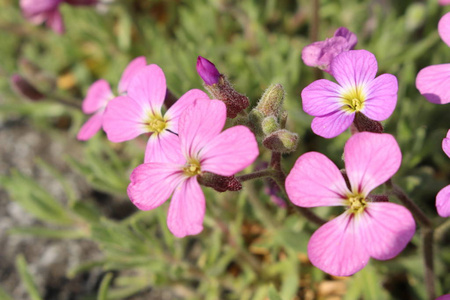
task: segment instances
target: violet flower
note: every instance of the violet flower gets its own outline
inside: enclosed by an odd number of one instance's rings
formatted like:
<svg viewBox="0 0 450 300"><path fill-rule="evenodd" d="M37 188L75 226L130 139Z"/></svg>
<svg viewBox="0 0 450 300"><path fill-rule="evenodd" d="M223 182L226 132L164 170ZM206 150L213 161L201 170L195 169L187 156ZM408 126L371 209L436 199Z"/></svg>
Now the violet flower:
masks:
<svg viewBox="0 0 450 300"><path fill-rule="evenodd" d="M315 81L302 90L301 96L304 111L310 115L315 116L311 125L313 132L325 138L332 138L337 136L347 129L354 121L356 113L362 113L371 120L382 121L388 118L396 108L398 85L396 77L390 74L383 74L375 78L378 68L375 56L366 50L351 50L338 55L331 63L331 72L338 84L325 79Z"/></svg>
<svg viewBox="0 0 450 300"><path fill-rule="evenodd" d="M429 102L437 104L446 104L450 102L450 63L445 64L433 65L424 68L417 74L416 81L416 86L419 91ZM446 44L450 46L450 11L440 19L438 26L438 31L441 38Z"/></svg>
<svg viewBox="0 0 450 300"><path fill-rule="evenodd" d="M108 82L104 79L100 79L93 83L88 89L86 97L83 101L82 106L82 111L86 114L93 114L90 118L81 128L77 136L77 139L83 141L88 140L94 136L102 127L103 123L103 118L106 107L110 100L112 100L115 96ZM131 80L136 73L144 67L146 66L146 58L142 56L132 60L125 69L118 84L118 92L120 96L126 93Z"/></svg>
<svg viewBox="0 0 450 300"><path fill-rule="evenodd" d="M196 178L204 172L209 172L223 176L231 176L243 170L255 160L259 153L258 146L254 135L246 126L235 126L221 132L226 120L226 109L225 104L218 100L198 99L195 103L185 110L179 119L178 135L173 145L173 161L164 163L160 162L145 163L137 167L132 173L130 177L131 182L128 188L128 194L132 202L141 210L150 210L162 205L172 194L167 220L168 229L177 237L199 234L203 229L203 220L205 212L205 197Z"/></svg>
<svg viewBox="0 0 450 300"><path fill-rule="evenodd" d="M142 68L132 79L129 85L127 95L117 97L110 101L105 112L103 127L109 140L113 142L122 142L133 139L138 136L145 133L151 134L146 148L145 157L145 162L155 161L160 162L171 161L177 156L173 153L178 151L175 146L177 143L178 124L181 113L197 99L209 99L208 95L202 91L197 89L190 90L182 96L163 114L162 109L166 94L167 89L165 76L162 70L159 66L153 64Z"/></svg>
<svg viewBox="0 0 450 300"><path fill-rule="evenodd" d="M318 67L326 72L330 73L330 66L333 59L342 52L352 50L356 45L358 40L356 35L344 27L339 27L335 32L333 37L329 38L324 41L315 42L303 48L302 53L302 59L305 64L312 67Z"/></svg>
<svg viewBox="0 0 450 300"><path fill-rule="evenodd" d="M309 152L300 156L286 180L286 191L291 201L296 205L303 207L332 206L343 206L347 208L344 213L320 227L311 237L308 246L308 255L312 264L322 270L332 275L339 276L349 276L361 270L368 262L370 257L380 260L392 259L404 249L415 233L415 222L410 212L403 206L388 202L371 202L369 196L374 189L385 182L395 174L401 165L401 153L398 145L392 135L364 132L353 135L347 142L344 149L344 157L348 179L348 184L339 170L334 163L321 153Z"/></svg>

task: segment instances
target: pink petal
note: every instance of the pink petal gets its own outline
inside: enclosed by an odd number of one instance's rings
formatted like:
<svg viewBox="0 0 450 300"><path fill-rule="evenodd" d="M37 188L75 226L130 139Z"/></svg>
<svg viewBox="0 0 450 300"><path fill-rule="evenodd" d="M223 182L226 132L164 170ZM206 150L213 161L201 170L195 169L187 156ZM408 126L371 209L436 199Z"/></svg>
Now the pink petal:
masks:
<svg viewBox="0 0 450 300"><path fill-rule="evenodd" d="M450 185L447 186L440 190L436 197L436 206L438 214L442 217L450 217Z"/></svg>
<svg viewBox="0 0 450 300"><path fill-rule="evenodd" d="M198 99L193 105L189 106L185 112L181 116L179 120L179 126L178 131L181 143L182 151L186 157L196 157L201 149L220 133L226 121L226 107L224 103L218 100L204 100Z"/></svg>
<svg viewBox="0 0 450 300"><path fill-rule="evenodd" d="M375 78L378 68L376 59L374 55L368 51L364 50L351 50L342 53L335 57L331 63L331 73L342 87L346 89L350 87L359 87L369 83Z"/></svg>
<svg viewBox="0 0 450 300"><path fill-rule="evenodd" d="M450 4L450 0L439 0L439 4L442 5L449 5Z"/></svg>
<svg viewBox="0 0 450 300"><path fill-rule="evenodd" d="M82 126L77 136L77 139L83 141L89 140L91 138L101 129L102 125L103 113L105 112L101 111L91 116L87 122Z"/></svg>
<svg viewBox="0 0 450 300"><path fill-rule="evenodd" d="M137 104L134 100L126 96L119 96L109 102L106 109L103 122L103 127L109 140L113 142L121 142L133 139L139 135L148 131L143 124L143 121L145 117L145 111L142 111L141 106Z"/></svg>
<svg viewBox="0 0 450 300"><path fill-rule="evenodd" d="M395 174L400 167L402 155L399 147L394 137L389 134L382 134L366 132L361 132L352 136L347 142L344 149L344 158L348 177L352 188L352 192L366 195L375 188L385 182Z"/></svg>
<svg viewBox="0 0 450 300"><path fill-rule="evenodd" d="M127 89L128 96L135 100L143 109L147 109L149 107L155 111L159 111L164 101L166 93L166 81L165 76L162 70L159 66L153 64L145 67L141 68L131 80Z"/></svg>
<svg viewBox="0 0 450 300"><path fill-rule="evenodd" d="M310 260L313 265L327 273L336 276L349 276L361 270L368 262L370 257L365 248L359 230L355 223L352 214L344 213L320 227L312 236L308 244L308 255Z"/></svg>
<svg viewBox="0 0 450 300"><path fill-rule="evenodd" d="M312 131L316 134L325 138L333 138L337 136L346 130L350 126L354 119L354 113L349 113L345 111L340 110L324 116L314 118L311 124Z"/></svg>
<svg viewBox="0 0 450 300"><path fill-rule="evenodd" d="M450 159L450 129L447 133L447 134L446 138L443 139L442 144L442 148L443 150Z"/></svg>
<svg viewBox="0 0 450 300"><path fill-rule="evenodd" d="M369 83L366 88L367 94L364 107L361 112L368 117L373 120L382 121L386 119L391 115L395 108L397 102L397 98L398 84L397 79L394 75L388 74L382 74Z"/></svg>
<svg viewBox="0 0 450 300"><path fill-rule="evenodd" d="M351 50L355 47L358 41L356 34L355 34L349 30L345 27L341 27L337 29L334 34L334 37L343 37L346 39L347 43L347 48L345 49L346 51Z"/></svg>
<svg viewBox="0 0 450 300"><path fill-rule="evenodd" d="M52 29L55 32L59 34L63 34L65 32L65 28L61 14L59 10L57 8L56 10L49 12L48 11L46 23L48 27Z"/></svg>
<svg viewBox="0 0 450 300"><path fill-rule="evenodd" d="M109 84L105 79L101 79L96 81L90 86L88 90L85 98L82 104L82 109L84 113L89 114L93 113L100 109L100 108L105 107L109 100L114 97Z"/></svg>
<svg viewBox="0 0 450 300"><path fill-rule="evenodd" d="M252 164L259 154L258 145L254 135L246 126L235 126L226 130L215 137L200 151L199 155L202 171L206 171L224 176L231 176L241 171Z"/></svg>
<svg viewBox="0 0 450 300"><path fill-rule="evenodd" d="M330 65L332 61L336 56L344 51L349 50L348 43L346 38L338 36L327 39L323 41L316 42L303 48L302 53L302 60L306 65L314 67L318 67L329 73L330 71Z"/></svg>
<svg viewBox="0 0 450 300"><path fill-rule="evenodd" d="M118 90L119 94L122 94L126 92L129 84L133 76L140 70L147 65L145 56L140 56L131 61L127 66L122 74L121 78L118 85Z"/></svg>
<svg viewBox="0 0 450 300"><path fill-rule="evenodd" d="M423 69L417 74L416 81L416 86L419 91L429 102L437 104L446 104L450 102L450 89L447 87L450 86L450 64L441 64L437 65L432 65L427 67Z"/></svg>
<svg viewBox="0 0 450 300"><path fill-rule="evenodd" d="M447 295L443 295L435 299L436 300L450 300L450 294L445 294ZM450 1L447 1L447 3L443 3L446 4L450 4ZM444 5L441 2L445 2L443 1L441 1L440 0L441 5Z"/></svg>
<svg viewBox="0 0 450 300"><path fill-rule="evenodd" d="M128 187L127 192L130 199L140 210L150 210L156 208L167 200L175 189L185 178L182 173L181 167L177 165L166 163L148 163L146 164L142 164L135 168L130 176L131 183Z"/></svg>
<svg viewBox="0 0 450 300"><path fill-rule="evenodd" d="M38 1L34 0L20 0L20 6L26 18L34 17L35 15L49 12L54 10L58 8L58 6L62 0L42 0Z"/></svg>
<svg viewBox="0 0 450 300"><path fill-rule="evenodd" d="M325 155L315 152L308 152L299 157L286 179L286 191L289 198L295 205L303 207L332 206L339 206L344 204L343 200L350 192L347 187L344 179L341 173L334 163L328 159Z"/></svg>
<svg viewBox="0 0 450 300"><path fill-rule="evenodd" d="M450 45L450 12L448 12L441 18L438 24L438 31L441 38L449 47Z"/></svg>
<svg viewBox="0 0 450 300"><path fill-rule="evenodd" d="M159 134L152 134L149 139L146 149L145 154L145 163L154 162L170 162L179 164L183 165L186 161L181 151L181 146L179 138L176 134L170 132L165 130Z"/></svg>
<svg viewBox="0 0 450 300"><path fill-rule="evenodd" d="M203 222L205 211L205 200L204 195L197 181L196 177L192 177L182 183L181 186L177 187L172 197L167 218L167 223L170 231L177 237L181 238L187 235L195 235L200 233L203 229Z"/></svg>
<svg viewBox="0 0 450 300"><path fill-rule="evenodd" d="M339 110L342 105L341 102L341 96L340 91L342 88L335 83L325 79L321 79L313 82L302 90L301 96L302 100L303 110L310 115L315 116L323 116L336 111Z"/></svg>
<svg viewBox="0 0 450 300"><path fill-rule="evenodd" d="M364 211L360 214L355 216L355 220L356 224L359 228L360 235L359 237L362 241L368 254L372 257L379 260L386 260L391 259L398 255L407 245L414 235L416 226L414 219L409 210L404 207L394 203L384 202L378 202L376 203L369 203Z"/></svg>
<svg viewBox="0 0 450 300"><path fill-rule="evenodd" d="M196 89L192 89L194 90L190 90L180 97L170 108L165 114L165 116L168 120L169 129L177 133L178 131L178 122L181 115L184 111L198 99L203 99L210 100L209 96L203 91Z"/></svg>

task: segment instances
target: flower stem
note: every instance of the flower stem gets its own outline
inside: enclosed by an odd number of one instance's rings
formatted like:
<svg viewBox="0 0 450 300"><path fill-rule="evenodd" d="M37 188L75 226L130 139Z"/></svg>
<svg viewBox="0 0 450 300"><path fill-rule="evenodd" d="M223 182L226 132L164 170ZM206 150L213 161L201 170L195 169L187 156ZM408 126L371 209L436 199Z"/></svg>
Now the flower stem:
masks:
<svg viewBox="0 0 450 300"><path fill-rule="evenodd" d="M268 169L270 168L259 171L256 171L251 173L238 176L235 177L238 181L243 182L250 180L262 178L267 177L271 177L273 176L275 171L272 169Z"/></svg>
<svg viewBox="0 0 450 300"><path fill-rule="evenodd" d="M392 193L401 201L403 205L411 211L414 216L421 226L421 237L425 274L425 283L429 300L433 300L435 297L435 282L433 256L433 237L434 231L432 222L430 220L416 204L412 201L400 187L394 184L390 180L386 184L392 188Z"/></svg>

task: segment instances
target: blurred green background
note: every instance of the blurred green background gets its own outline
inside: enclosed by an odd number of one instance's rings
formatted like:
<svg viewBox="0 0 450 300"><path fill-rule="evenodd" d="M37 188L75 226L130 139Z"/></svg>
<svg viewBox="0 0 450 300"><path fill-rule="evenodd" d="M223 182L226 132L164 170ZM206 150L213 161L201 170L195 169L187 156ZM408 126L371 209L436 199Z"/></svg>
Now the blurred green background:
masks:
<svg viewBox="0 0 450 300"><path fill-rule="evenodd" d="M3 224L0 228L1 299L171 299L426 299L418 234L396 259L387 262L371 261L364 270L349 278L334 278L311 266L306 257L306 245L311 234L317 227L289 209L279 208L268 199L262 180L246 184L242 192L220 194L206 188L207 208L203 232L197 236L181 239L174 238L167 229L165 221L168 203L153 211L141 212L136 210L126 195L129 174L143 159L145 138L114 145L101 132L88 142L77 142L76 134L87 117L78 109L90 84L101 77L110 82L114 90L126 65L135 57L144 55L149 63L158 64L165 72L169 89L178 96L190 89L203 87L195 69L198 54L214 62L221 73L226 74L237 90L247 95L253 106L270 83L281 83L287 91L285 106L289 113L287 128L300 134L299 150L283 158L284 169L288 172L299 155L308 151L321 151L343 168L341 157L349 132L330 140L315 136L310 129L311 117L302 112L300 94L302 89L314 80L314 70L301 62L301 49L310 43L314 0L249 1L213 0L180 1L134 0L113 1L99 8L60 5L68 32L60 36L43 26L34 26L23 19L17 1L0 0L0 181ZM395 74L399 81L398 105L393 115L384 123L385 131L395 136L403 152L403 165L394 179L438 226L445 221L437 216L434 205L436 193L450 182L450 161L441 150L441 142L450 126L450 105L437 105L427 102L414 87L417 71L428 65L450 62L450 49L440 39L436 29L439 19L450 7L440 7L436 1L342 0L320 0L318 40L330 37L338 27L345 26L358 35L357 49L367 49L377 56L379 72ZM436 242L435 253L438 295L450 292L450 236L441 232ZM84 243L80 250L84 253L66 263L56 262L59 272L52 273L53 264L41 263L51 243L64 243L68 249ZM32 102L17 95L10 87L9 78L16 73L21 74L48 96L45 101ZM341 211L328 208L317 208L316 212L327 219ZM268 160L270 152L261 150L260 161ZM64 253L56 251L48 257L59 256L65 262ZM61 105L59 98L76 106Z"/></svg>

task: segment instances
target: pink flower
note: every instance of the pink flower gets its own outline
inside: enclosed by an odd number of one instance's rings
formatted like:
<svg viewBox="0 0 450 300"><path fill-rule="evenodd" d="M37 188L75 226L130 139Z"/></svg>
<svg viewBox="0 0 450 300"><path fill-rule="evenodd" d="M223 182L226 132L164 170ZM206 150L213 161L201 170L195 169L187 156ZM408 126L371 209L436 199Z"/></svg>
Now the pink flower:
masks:
<svg viewBox="0 0 450 300"><path fill-rule="evenodd" d="M226 120L226 106L220 101L199 99L182 114L179 121L179 138L177 151L173 150L174 160L166 163L154 162L142 164L133 171L130 177L131 182L128 188L128 194L132 202L141 210L151 210L162 204L172 195L167 220L168 227L173 234L178 237L197 234L201 232L205 209L205 199L197 179L204 171L224 176L231 176L249 166L258 157L258 147L255 137L247 127L241 126L236 126L221 132Z"/></svg>
<svg viewBox="0 0 450 300"><path fill-rule="evenodd" d="M439 4L442 5L450 5L450 0L439 0Z"/></svg>
<svg viewBox="0 0 450 300"><path fill-rule="evenodd" d="M182 112L197 99L209 99L208 95L200 90L194 89L187 92L178 100L163 114L161 110L165 99L166 91L166 80L163 72L159 66L153 64L145 67L131 80L128 90L128 95L115 98L109 103L105 113L103 126L109 140L113 142L121 142L130 140L142 134L147 133L151 134L147 146L145 154L145 162L160 162L171 161L177 156L172 152L177 151L176 146L178 142L178 124L179 118Z"/></svg>
<svg viewBox="0 0 450 300"><path fill-rule="evenodd" d="M323 225L312 236L308 245L308 253L311 263L320 269L330 274L338 276L349 276L360 270L367 264L370 257L380 260L392 259L402 251L414 235L415 229L415 222L410 212L402 206L387 202L370 202L369 193L392 177L399 168L401 163L401 153L398 145L392 135L363 132L354 135L347 141L344 151L344 157L349 184L347 184L339 169L325 156L316 152L309 152L300 156L286 180L286 191L291 201L296 205L303 207L332 206L345 206L346 210L343 214Z"/></svg>
<svg viewBox="0 0 450 300"><path fill-rule="evenodd" d="M445 294L447 295L443 295L435 299L436 300L450 300L450 294ZM450 1L447 2L450 4Z"/></svg>
<svg viewBox="0 0 450 300"><path fill-rule="evenodd" d="M115 97L108 82L104 79L100 79L93 83L88 90L86 97L83 101L82 106L82 111L86 114L93 114L89 120L82 126L77 136L78 139L84 141L93 137L102 127L105 109L109 101ZM125 94L132 78L140 69L146 66L146 58L142 56L136 58L130 62L124 71L118 85L118 94Z"/></svg>
<svg viewBox="0 0 450 300"><path fill-rule="evenodd" d="M66 2L72 5L93 5L97 3L97 0L38 0L40 1L32 0L20 0L20 6L24 15L24 17L34 24L40 24L46 22L47 26L57 33L60 34L64 33L65 29L61 14L59 10L59 6L62 2Z"/></svg>
<svg viewBox="0 0 450 300"><path fill-rule="evenodd" d="M330 65L333 59L340 53L354 49L357 43L357 36L346 28L345 27L341 27L336 30L333 37L322 41L315 42L305 47L302 51L302 59L305 64L312 67L317 67L329 73L330 73Z"/></svg>
<svg viewBox="0 0 450 300"><path fill-rule="evenodd" d="M390 74L384 74L375 78L378 69L375 55L365 50L352 50L339 54L331 63L331 72L338 84L325 79L315 81L303 89L301 96L304 111L315 117L311 125L313 132L325 138L332 138L337 136L347 129L353 121L356 113L361 113L373 120L380 121L387 119L392 113L396 105L398 85L396 77Z"/></svg>
<svg viewBox="0 0 450 300"><path fill-rule="evenodd" d="M450 102L450 89L448 88L450 85L450 64L440 64L438 65L432 65L424 68L417 74L416 81L416 86L420 93L430 102L436 104L446 104ZM438 25L438 31L442 40L448 45L450 46L450 12L442 17Z"/></svg>
<svg viewBox="0 0 450 300"><path fill-rule="evenodd" d="M438 214L442 217L450 217L450 185L449 185L440 190L436 197L436 206ZM450 129L447 133L447 137L443 139L442 143L442 147L445 153L450 157Z"/></svg>

